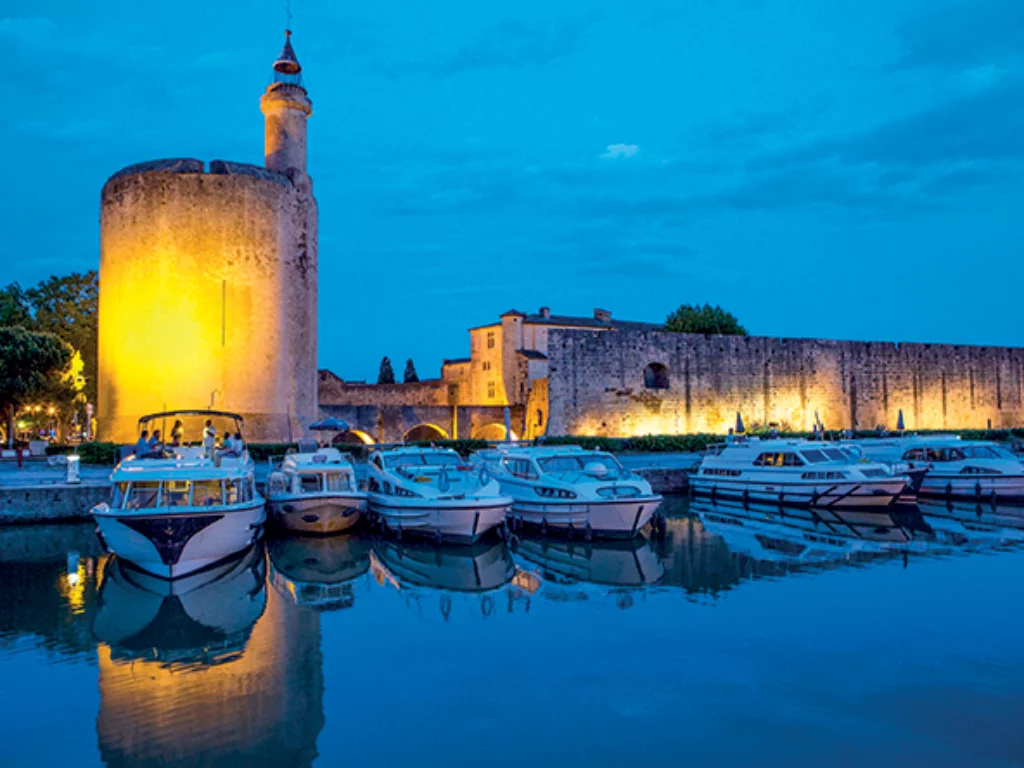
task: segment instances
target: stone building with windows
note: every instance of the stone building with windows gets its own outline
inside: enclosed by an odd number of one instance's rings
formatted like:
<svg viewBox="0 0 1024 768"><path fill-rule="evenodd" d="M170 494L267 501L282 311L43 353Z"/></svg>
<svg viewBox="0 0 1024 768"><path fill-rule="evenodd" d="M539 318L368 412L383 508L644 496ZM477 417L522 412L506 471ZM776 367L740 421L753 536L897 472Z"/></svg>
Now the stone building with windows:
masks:
<svg viewBox="0 0 1024 768"><path fill-rule="evenodd" d="M359 424L358 432L379 441L378 434L388 441L406 438L447 438L455 436L499 440L506 436L504 409L509 408L513 437L529 439L545 434L548 418L548 350L552 335L560 331L584 331L594 333L614 331L648 331L660 329L661 324L618 320L607 310L595 309L590 317L553 315L547 306L532 314L510 309L494 322L470 328L470 357L443 360L440 378L409 384L378 385L345 382L328 371L320 371L320 409ZM379 407L373 414L381 423L369 423L357 407ZM424 419L420 424L410 424L415 419Z"/></svg>

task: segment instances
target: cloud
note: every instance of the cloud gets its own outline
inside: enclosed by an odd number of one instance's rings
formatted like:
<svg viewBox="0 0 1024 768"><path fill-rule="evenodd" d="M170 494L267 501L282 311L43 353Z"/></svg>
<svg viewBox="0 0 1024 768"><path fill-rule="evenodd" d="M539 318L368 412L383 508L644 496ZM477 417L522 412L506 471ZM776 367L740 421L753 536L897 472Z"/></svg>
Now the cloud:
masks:
<svg viewBox="0 0 1024 768"><path fill-rule="evenodd" d="M601 156L602 159L610 159L612 160L633 158L639 151L639 146L634 144L617 143L608 145L605 152Z"/></svg>

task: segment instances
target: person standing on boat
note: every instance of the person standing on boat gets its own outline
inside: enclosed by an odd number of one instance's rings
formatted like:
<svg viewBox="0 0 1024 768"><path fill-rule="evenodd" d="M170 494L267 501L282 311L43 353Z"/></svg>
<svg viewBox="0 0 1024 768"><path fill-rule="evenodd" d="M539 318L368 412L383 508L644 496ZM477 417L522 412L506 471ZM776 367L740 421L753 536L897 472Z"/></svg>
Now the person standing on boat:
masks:
<svg viewBox="0 0 1024 768"><path fill-rule="evenodd" d="M142 431L134 449L134 455L137 457L141 457L149 451L149 443L148 439L149 435L148 430L142 430Z"/></svg>
<svg viewBox="0 0 1024 768"><path fill-rule="evenodd" d="M212 424L212 420L207 419L203 431L203 447L207 458L212 458L214 451L216 435L216 429Z"/></svg>
<svg viewBox="0 0 1024 768"><path fill-rule="evenodd" d="M184 432L183 423L180 419L175 421L171 432L172 442L172 446L179 447L182 445L184 438Z"/></svg>

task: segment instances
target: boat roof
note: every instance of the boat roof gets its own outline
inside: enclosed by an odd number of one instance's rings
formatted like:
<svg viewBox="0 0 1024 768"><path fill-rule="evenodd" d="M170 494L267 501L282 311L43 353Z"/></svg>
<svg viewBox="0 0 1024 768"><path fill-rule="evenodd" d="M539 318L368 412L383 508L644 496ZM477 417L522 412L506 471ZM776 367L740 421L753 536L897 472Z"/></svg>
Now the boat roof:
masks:
<svg viewBox="0 0 1024 768"><path fill-rule="evenodd" d="M331 469L338 471L352 468L351 457L347 454L342 454L339 450L332 448L322 448L312 453L292 453L285 456L283 461L284 465L292 465L292 468L298 471L312 471L324 469Z"/></svg>
<svg viewBox="0 0 1024 768"><path fill-rule="evenodd" d="M441 453L459 455L454 449L446 447L406 446L374 449L371 453L378 454L382 456L406 455L428 453Z"/></svg>
<svg viewBox="0 0 1024 768"><path fill-rule="evenodd" d="M182 453L178 453L174 457L166 459L140 459L132 455L120 462L113 471L112 480L116 482L179 480L183 481L212 480L241 477L249 474L251 467L251 461L230 457L223 457L218 468L210 458Z"/></svg>
<svg viewBox="0 0 1024 768"><path fill-rule="evenodd" d="M142 416L138 421L140 425L149 421L177 416L198 416L230 418L235 420L240 423L244 424L244 418L238 413L205 409L188 409L184 410L178 410L159 412Z"/></svg>
<svg viewBox="0 0 1024 768"><path fill-rule="evenodd" d="M571 455L609 455L608 451L592 449L586 449L576 445L534 446L507 446L499 445L493 448L479 452L485 454L492 451L510 456L514 455L526 458L540 458Z"/></svg>

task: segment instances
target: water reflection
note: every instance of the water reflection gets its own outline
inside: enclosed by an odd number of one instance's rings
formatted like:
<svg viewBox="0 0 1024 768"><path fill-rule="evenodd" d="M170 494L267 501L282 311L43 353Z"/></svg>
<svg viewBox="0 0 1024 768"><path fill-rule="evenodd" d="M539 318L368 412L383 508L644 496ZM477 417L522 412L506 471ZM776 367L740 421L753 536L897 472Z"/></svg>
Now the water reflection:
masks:
<svg viewBox="0 0 1024 768"><path fill-rule="evenodd" d="M516 554L525 561L540 568L539 574L545 581L558 584L573 584L584 582L599 585L626 587L640 587L657 583L664 576L664 568L660 559L648 540L641 535L630 541L613 541L575 542L562 539L545 539L525 538L518 542Z"/></svg>
<svg viewBox="0 0 1024 768"><path fill-rule="evenodd" d="M115 558L107 562L100 594L100 604L93 627L96 639L109 646L111 659L117 662L138 659L157 662L166 666L209 666L230 662L242 655L254 625L266 607L266 569L262 546L257 546L226 564L174 581L167 581L138 570Z"/></svg>
<svg viewBox="0 0 1024 768"><path fill-rule="evenodd" d="M310 765L316 755L316 739L323 726L323 686L319 614L298 608L266 586L263 545L225 567L215 577L170 585L113 563L105 575L95 629L98 645L100 708L96 723L101 756L107 765L158 766L233 765Z"/></svg>
<svg viewBox="0 0 1024 768"><path fill-rule="evenodd" d="M12 649L17 641L27 642L45 652L92 663L94 646L90 631L90 623L97 599L98 577L105 556L91 524L51 526L0 526L0 651Z"/></svg>
<svg viewBox="0 0 1024 768"><path fill-rule="evenodd" d="M425 618L440 618L447 623L454 616L487 619L495 614L496 602L492 593L510 582L515 574L514 563L506 545L499 539L483 540L471 546L439 545L424 541L399 542L382 538L375 541L371 558L371 572L378 585L393 589L411 610Z"/></svg>
<svg viewBox="0 0 1024 768"><path fill-rule="evenodd" d="M327 537L305 537L291 536L274 539L267 544L271 565L271 578L275 587L296 604L322 611L346 609L354 605L356 596L353 582L369 570L370 564L370 542L353 534Z"/></svg>
<svg viewBox="0 0 1024 768"><path fill-rule="evenodd" d="M900 618L891 614L862 629L848 622L843 607L857 602L859 578L876 589L896 578L929 582L906 600L928 619L934 569L869 569L859 573L849 568L900 559L964 565L967 579L976 567L946 554L1006 550L1024 540L1024 509L939 502L866 514L816 514L802 510L673 499L664 536L619 542L524 538L510 548L496 539L470 547L436 547L428 541L373 540L354 536L276 539L213 571L171 583L147 576L102 555L90 526L0 529L0 674L25 669L24 682L49 674L77 703L68 719L65 700L54 702L55 716L87 732L86 742L107 765L308 765L334 741L352 739L353 691L371 699L389 685L403 689L404 716L422 718L424 734L436 725L415 708L420 699L444 701L444 719L463 716L480 701L459 698L483 675L490 686L512 685L525 666L502 664L528 643L560 643L562 637L601 636L597 662L622 664L636 641L636 621L660 640L659 648L703 623L705 653L724 655L754 680L774 680L777 656L803 636L785 629L801 622L803 599L823 569L847 570L846 589L829 626L862 633L870 646ZM567 643L558 664L537 667L530 691L568 670L559 690L570 697L582 680L622 694L608 700L627 701L636 679L625 666L605 677L591 672L592 657L574 657ZM779 580L761 590L772 595L771 610L787 616L761 632L777 643L765 646L766 667L756 667L757 647L742 644L750 614L734 610L747 602L731 592L762 576ZM404 658L405 667L392 663L405 636L416 636L426 660L449 676L421 681L416 650ZM43 727L39 718L16 710L0 719L0 732ZM996 571L964 599L972 604L1006 586ZM657 656L654 660L678 679L690 669L676 653ZM675 702L654 674L644 684L659 701ZM353 663L352 642L363 637L371 664ZM501 717L488 714L478 732L492 734ZM359 727L368 731L380 712L369 707ZM863 600L857 611L885 608L885 601ZM705 611L708 594L731 610ZM659 710L638 700L630 704L654 718ZM629 622L617 621L618 609L636 605ZM95 756L67 753L67 761L96 762ZM324 667L321 631L333 660ZM349 754L334 752L324 762L334 765ZM964 644L951 635L949 644L960 654ZM935 616L949 607L935 597ZM67 677L64 667L76 667L79 678ZM711 672L710 691L722 682ZM816 632L812 621L798 632ZM938 656L933 669L948 669ZM383 645L385 661L373 654ZM679 595L696 605L680 606Z"/></svg>

